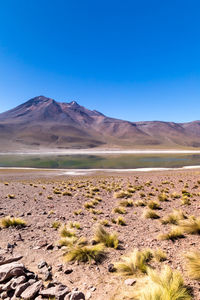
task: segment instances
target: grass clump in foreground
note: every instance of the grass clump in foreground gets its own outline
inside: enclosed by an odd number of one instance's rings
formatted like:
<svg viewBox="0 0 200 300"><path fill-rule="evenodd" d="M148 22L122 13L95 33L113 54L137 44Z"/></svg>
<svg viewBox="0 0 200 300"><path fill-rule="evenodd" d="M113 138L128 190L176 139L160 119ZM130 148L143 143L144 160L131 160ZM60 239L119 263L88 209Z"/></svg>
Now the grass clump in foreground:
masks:
<svg viewBox="0 0 200 300"><path fill-rule="evenodd" d="M107 247L113 248L117 249L119 244L119 241L117 235L114 233L111 234L104 229L100 224L96 229L94 239L97 243L101 243L105 245Z"/></svg>
<svg viewBox="0 0 200 300"><path fill-rule="evenodd" d="M1 219L1 225L3 228L14 227L18 226L21 227L25 227L26 225L26 223L23 219L19 218L12 217L14 218L12 218L9 216L6 217Z"/></svg>
<svg viewBox="0 0 200 300"><path fill-rule="evenodd" d="M186 220L184 220L179 223L179 227L181 228L184 233L193 234L200 234L200 218L192 217L191 217Z"/></svg>
<svg viewBox="0 0 200 300"><path fill-rule="evenodd" d="M63 238L67 237L71 238L69 237L75 237L76 235L77 234L73 231L67 228L66 225L64 225L60 228L60 232L59 232L61 237Z"/></svg>
<svg viewBox="0 0 200 300"><path fill-rule="evenodd" d="M104 244L88 245L84 245L77 243L76 244L71 246L69 249L69 250L64 256L64 260L68 262L71 261L85 262L89 262L93 261L98 262L101 260L104 255L104 248L105 248Z"/></svg>
<svg viewBox="0 0 200 300"><path fill-rule="evenodd" d="M185 287L183 279L180 273L172 270L169 266L166 265L161 271L160 273L152 269L148 268L148 284L139 291L139 295L136 299L143 300L188 300L192 299L192 298L187 288Z"/></svg>
<svg viewBox="0 0 200 300"><path fill-rule="evenodd" d="M197 251L192 251L186 254L185 256L187 260L187 265L186 265L188 272L189 277L192 279L194 279L200 281L200 251L199 251L195 250Z"/></svg>
<svg viewBox="0 0 200 300"><path fill-rule="evenodd" d="M122 275L126 276L135 275L138 273L146 273L147 269L147 262L151 260L152 256L152 252L149 250L140 251L137 249L133 249L135 250L128 255L124 256L121 257L121 261L115 263L114 266L116 270L116 272Z"/></svg>

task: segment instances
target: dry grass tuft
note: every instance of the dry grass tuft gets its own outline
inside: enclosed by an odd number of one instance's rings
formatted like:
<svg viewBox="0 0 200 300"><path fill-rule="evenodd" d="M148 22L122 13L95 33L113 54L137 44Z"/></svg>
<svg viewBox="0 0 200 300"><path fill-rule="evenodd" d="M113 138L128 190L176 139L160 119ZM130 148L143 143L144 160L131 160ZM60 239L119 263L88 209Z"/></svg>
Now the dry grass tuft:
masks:
<svg viewBox="0 0 200 300"><path fill-rule="evenodd" d="M19 218L13 218L15 217L11 218L10 216L8 216L1 219L1 225L3 228L14 227L24 227L26 226L26 222L23 219Z"/></svg>
<svg viewBox="0 0 200 300"><path fill-rule="evenodd" d="M194 279L200 281L200 251L199 251L195 250L197 251L192 251L186 254L185 256L187 260L187 266L188 274L191 279Z"/></svg>
<svg viewBox="0 0 200 300"><path fill-rule="evenodd" d="M96 261L94 262L99 262L105 254L104 255L104 250L105 246L103 244L91 245L86 245L74 244L76 245L72 245L69 250L64 256L64 260L68 262L70 261L87 262Z"/></svg>
<svg viewBox="0 0 200 300"><path fill-rule="evenodd" d="M107 247L113 248L117 249L119 244L119 241L117 235L114 233L111 234L106 231L100 224L96 229L94 239L97 243L102 243Z"/></svg>
<svg viewBox="0 0 200 300"><path fill-rule="evenodd" d="M161 271L162 272L158 273L154 270L148 268L148 277L149 279L148 284L139 291L139 295L138 299L141 300L188 300L192 299L190 294L187 288L185 287L183 279L180 273L172 270L169 266L166 265Z"/></svg>
<svg viewBox="0 0 200 300"><path fill-rule="evenodd" d="M187 218L185 214L180 210L178 210L174 209L172 213L162 219L161 222L163 224L171 224L178 225L179 221L182 220L186 219Z"/></svg>
<svg viewBox="0 0 200 300"><path fill-rule="evenodd" d="M160 217L157 213L150 209L148 209L143 213L143 217L145 218L156 219L160 218Z"/></svg>
<svg viewBox="0 0 200 300"><path fill-rule="evenodd" d="M184 233L193 234L200 234L200 218L193 217L190 217L186 220L184 220L179 222L179 226L182 230Z"/></svg>
<svg viewBox="0 0 200 300"><path fill-rule="evenodd" d="M151 251L147 250L143 251L139 251L138 249L134 249L134 251L128 255L124 256L121 257L121 261L115 263L114 266L116 270L116 272L122 275L126 276L135 275L138 273L146 273L147 269L147 263L150 259L152 255Z"/></svg>

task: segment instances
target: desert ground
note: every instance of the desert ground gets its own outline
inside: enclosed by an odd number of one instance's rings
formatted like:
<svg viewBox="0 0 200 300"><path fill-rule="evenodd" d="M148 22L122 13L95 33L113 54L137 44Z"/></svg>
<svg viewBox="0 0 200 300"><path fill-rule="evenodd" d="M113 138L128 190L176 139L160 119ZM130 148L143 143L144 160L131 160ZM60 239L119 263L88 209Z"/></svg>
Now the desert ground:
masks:
<svg viewBox="0 0 200 300"><path fill-rule="evenodd" d="M186 287L191 295L191 299L200 299L200 290L198 278L194 279L187 256L189 252L199 250L200 234L200 223L199 219L200 201L200 169L168 171L117 173L99 173L82 176L70 176L61 174L56 171L18 170L0 170L0 216L1 220L0 241L1 249L11 248L14 255L23 254L22 262L32 271L47 284L53 279L67 285L70 289L77 288L85 294L87 299L95 300L112 299L139 299L137 295L148 283L146 265L157 271L162 270L164 265L169 265L173 271L179 271L183 278ZM90 248L100 244L103 248L100 259L83 262L76 258L70 262L70 252L77 245L81 238L85 238ZM143 271L138 267L132 274L117 267L117 262L122 261L122 256L131 254L135 249L152 252L147 259ZM98 240L95 234L100 227L112 234L116 233L114 244L109 246ZM25 220L25 226L12 226L6 227L2 220L8 216ZM38 265L43 260L51 267L52 279L47 279ZM193 221L196 222L193 230L188 229ZM168 235L175 228L176 233ZM175 217L168 217L174 212Z"/></svg>

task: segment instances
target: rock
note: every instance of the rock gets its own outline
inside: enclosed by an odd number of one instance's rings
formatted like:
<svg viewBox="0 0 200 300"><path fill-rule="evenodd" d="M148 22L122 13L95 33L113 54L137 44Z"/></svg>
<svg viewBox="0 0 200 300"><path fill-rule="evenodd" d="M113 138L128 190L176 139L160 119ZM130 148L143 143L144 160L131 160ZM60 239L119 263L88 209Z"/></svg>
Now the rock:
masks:
<svg viewBox="0 0 200 300"><path fill-rule="evenodd" d="M109 264L108 267L108 272L115 272L116 270L114 266L114 264Z"/></svg>
<svg viewBox="0 0 200 300"><path fill-rule="evenodd" d="M42 286L42 281L38 281L36 282L25 289L23 293L21 294L21 298L25 299L23 300L28 300L32 299L37 295L39 291Z"/></svg>
<svg viewBox="0 0 200 300"><path fill-rule="evenodd" d="M64 300L85 300L85 297L83 293L78 291L72 291L72 292L65 296Z"/></svg>
<svg viewBox="0 0 200 300"><path fill-rule="evenodd" d="M24 265L20 263L13 262L13 263L1 265L0 268L0 283L6 280L15 276L19 276L24 275Z"/></svg>
<svg viewBox="0 0 200 300"><path fill-rule="evenodd" d="M51 297L55 297L55 298L60 300L64 299L66 295L70 293L70 289L66 286L61 284L58 285L53 287L51 287L45 290L40 291L40 295L43 295L41 296L49 298Z"/></svg>
<svg viewBox="0 0 200 300"><path fill-rule="evenodd" d="M128 278L130 279L126 279L124 282L124 284L128 286L132 286L136 283L136 279Z"/></svg>
<svg viewBox="0 0 200 300"><path fill-rule="evenodd" d="M52 279L52 275L51 271L46 271L44 275L44 281L47 281Z"/></svg>
<svg viewBox="0 0 200 300"><path fill-rule="evenodd" d="M32 272L28 272L30 271L26 272L26 277L29 279L27 280L32 279L36 279L39 277L37 275Z"/></svg>
<svg viewBox="0 0 200 300"><path fill-rule="evenodd" d="M20 276L16 278L13 278L11 288L14 289L21 284L25 283L26 281L26 277L24 276Z"/></svg>
<svg viewBox="0 0 200 300"><path fill-rule="evenodd" d="M13 278L5 284L3 285L2 290L3 291L7 291L7 292L11 290L12 290L12 286L11 288L13 282Z"/></svg>
<svg viewBox="0 0 200 300"><path fill-rule="evenodd" d="M58 264L56 267L56 271L59 272L61 272L63 268L63 265L62 264Z"/></svg>
<svg viewBox="0 0 200 300"><path fill-rule="evenodd" d="M90 291L88 291L85 296L85 299L88 300L90 299L92 295Z"/></svg>
<svg viewBox="0 0 200 300"><path fill-rule="evenodd" d="M4 256L0 256L0 266L6 264L10 263L15 262L23 258L23 256L19 255L17 256L10 256L6 257Z"/></svg>
<svg viewBox="0 0 200 300"><path fill-rule="evenodd" d="M64 274L66 274L67 275L72 273L73 271L73 269L68 268L64 270Z"/></svg>
<svg viewBox="0 0 200 300"><path fill-rule="evenodd" d="M39 261L38 268L39 269L40 269L46 266L47 266L47 262L45 261L41 261L40 263Z"/></svg>
<svg viewBox="0 0 200 300"><path fill-rule="evenodd" d="M53 244L49 244L48 246L47 244L46 250L53 250L54 246Z"/></svg>
<svg viewBox="0 0 200 300"><path fill-rule="evenodd" d="M7 298L7 296L8 296L6 291L4 291L3 294L2 292L0 296L2 300L3 299Z"/></svg>
<svg viewBox="0 0 200 300"><path fill-rule="evenodd" d="M37 281L34 279L29 279L28 281L31 286L33 284Z"/></svg>
<svg viewBox="0 0 200 300"><path fill-rule="evenodd" d="M15 293L14 296L16 297L20 297L23 292L30 286L30 283L28 282L25 283L20 285L15 289Z"/></svg>
<svg viewBox="0 0 200 300"><path fill-rule="evenodd" d="M42 296L39 295L39 296L34 299L36 300L42 300L43 299Z"/></svg>

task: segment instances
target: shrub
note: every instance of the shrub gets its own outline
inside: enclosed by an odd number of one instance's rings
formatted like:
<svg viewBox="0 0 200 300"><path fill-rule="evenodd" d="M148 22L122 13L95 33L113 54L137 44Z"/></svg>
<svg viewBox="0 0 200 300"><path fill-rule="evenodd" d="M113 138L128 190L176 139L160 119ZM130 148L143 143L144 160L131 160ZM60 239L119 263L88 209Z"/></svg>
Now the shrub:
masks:
<svg viewBox="0 0 200 300"><path fill-rule="evenodd" d="M184 283L182 277L180 273L172 270L169 266L166 265L161 271L159 274L155 270L148 268L148 276L149 280L147 285L141 289L140 295L139 296L139 300L188 300L192 299L187 288L184 285Z"/></svg>
<svg viewBox="0 0 200 300"><path fill-rule="evenodd" d="M107 247L113 248L117 249L119 244L119 241L117 235L115 233L111 234L106 231L100 224L96 229L94 239L97 243L102 243Z"/></svg>
<svg viewBox="0 0 200 300"><path fill-rule="evenodd" d="M134 251L128 255L124 256L121 257L121 261L115 263L114 266L116 270L116 272L122 275L126 276L135 275L138 273L146 273L147 269L147 262L149 261L150 257L149 253L147 253L137 250L139 249L134 249Z"/></svg>
<svg viewBox="0 0 200 300"><path fill-rule="evenodd" d="M197 251L192 251L186 254L185 256L187 259L187 265L188 273L190 278L193 279L200 281L200 252L196 250Z"/></svg>
<svg viewBox="0 0 200 300"><path fill-rule="evenodd" d="M61 226L61 223L58 221L54 221L52 224L52 228L57 229Z"/></svg>
<svg viewBox="0 0 200 300"><path fill-rule="evenodd" d="M164 193L159 194L158 197L159 201L163 202L168 201L168 197L167 197L166 193L162 192Z"/></svg>
<svg viewBox="0 0 200 300"><path fill-rule="evenodd" d="M126 212L125 208L120 206L118 207L117 207L113 209L113 213L125 214Z"/></svg>
<svg viewBox="0 0 200 300"><path fill-rule="evenodd" d="M157 213L150 209L149 209L145 211L143 215L145 219L146 218L157 219L161 217L157 214Z"/></svg>
<svg viewBox="0 0 200 300"><path fill-rule="evenodd" d="M64 260L68 262L70 261L89 262L93 261L97 262L101 260L101 259L104 255L104 246L103 244L91 245L84 245L74 244L76 245L72 245L69 250L64 256Z"/></svg>
<svg viewBox="0 0 200 300"><path fill-rule="evenodd" d="M155 209L159 209L160 207L159 203L155 201L151 200L153 201L149 201L147 205L149 208L154 210Z"/></svg>
<svg viewBox="0 0 200 300"><path fill-rule="evenodd" d="M116 224L123 226L127 225L126 224L126 222L124 218L120 216L116 219Z"/></svg>
<svg viewBox="0 0 200 300"><path fill-rule="evenodd" d="M177 226L174 226L169 233L163 234L161 234L158 238L161 240L171 240L173 241L179 238L183 238L184 237L183 232L181 228Z"/></svg>
<svg viewBox="0 0 200 300"><path fill-rule="evenodd" d="M165 252L161 249L157 249L153 251L153 256L155 260L155 261L160 262L165 261L167 258L167 256Z"/></svg>
<svg viewBox="0 0 200 300"><path fill-rule="evenodd" d="M10 216L8 216L1 219L1 226L5 228L12 227L17 227L15 226L24 227L26 226L26 222L23 219L19 218L13 218L15 217L11 218Z"/></svg>
<svg viewBox="0 0 200 300"><path fill-rule="evenodd" d="M63 225L60 229L60 236L65 238L66 237L75 237L76 235L74 231L70 230L65 226L67 225Z"/></svg>
<svg viewBox="0 0 200 300"><path fill-rule="evenodd" d="M64 196L72 196L72 193L69 191L65 191L61 194Z"/></svg>
<svg viewBox="0 0 200 300"><path fill-rule="evenodd" d="M180 210L178 210L174 209L172 213L162 219L161 222L163 224L171 224L178 225L179 221L185 219L186 217L186 215Z"/></svg>
<svg viewBox="0 0 200 300"><path fill-rule="evenodd" d="M123 200L119 202L120 206L126 207L130 207L133 206L133 200L129 199L130 200Z"/></svg>
<svg viewBox="0 0 200 300"><path fill-rule="evenodd" d="M200 234L200 218L192 217L191 217L186 220L180 221L179 226L182 230L184 233L193 234Z"/></svg>

